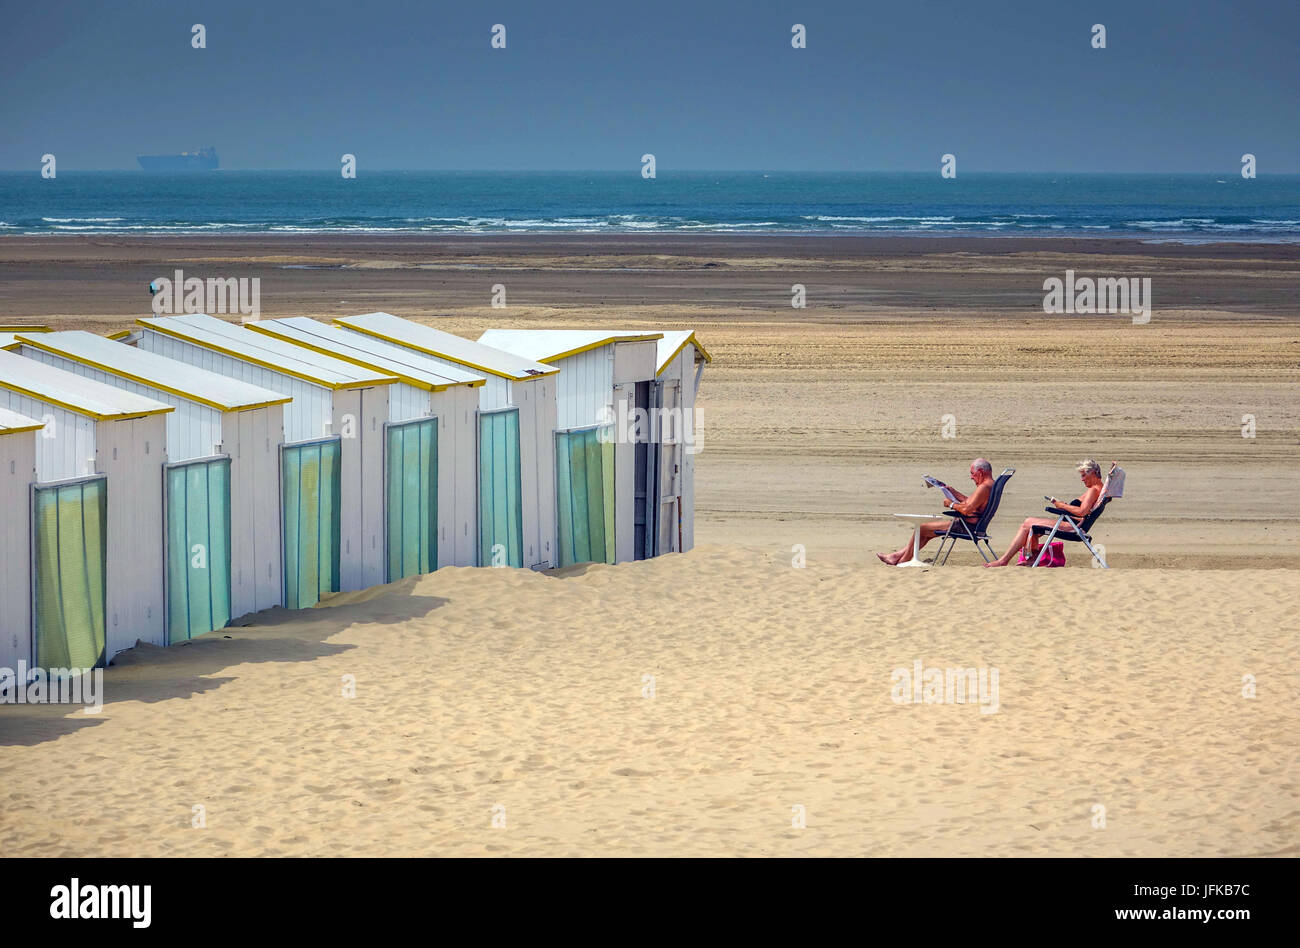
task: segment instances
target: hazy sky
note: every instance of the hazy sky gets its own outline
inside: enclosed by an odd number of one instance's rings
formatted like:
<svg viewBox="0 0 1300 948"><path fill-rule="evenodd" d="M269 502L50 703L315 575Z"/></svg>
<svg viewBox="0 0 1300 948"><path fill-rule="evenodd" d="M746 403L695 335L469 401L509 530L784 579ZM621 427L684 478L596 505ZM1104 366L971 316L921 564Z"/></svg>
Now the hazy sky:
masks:
<svg viewBox="0 0 1300 948"><path fill-rule="evenodd" d="M55 153L59 170L136 168L135 155L216 145L225 169L338 168L341 154L354 153L361 169L633 169L645 152L655 153L660 176L674 169L937 170L941 154L955 153L961 171L1238 171L1242 153L1255 153L1260 173L1300 171L1300 4L1293 0L1087 1L1078 0L833 2L557 0L278 3L273 0L124 0L77 2L4 0L0 21L0 168L38 171L42 154ZM1091 48L1092 24L1107 26L1107 49ZM807 27L807 49L791 48L791 25ZM207 49L191 48L191 25L206 26ZM491 27L505 24L507 49L491 49Z"/></svg>

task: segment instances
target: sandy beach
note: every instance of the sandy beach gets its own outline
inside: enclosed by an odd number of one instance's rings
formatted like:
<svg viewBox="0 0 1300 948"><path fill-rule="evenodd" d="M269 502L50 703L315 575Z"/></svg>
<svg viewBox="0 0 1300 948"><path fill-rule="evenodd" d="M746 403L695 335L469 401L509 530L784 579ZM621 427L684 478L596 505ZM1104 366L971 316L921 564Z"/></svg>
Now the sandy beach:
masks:
<svg viewBox="0 0 1300 948"><path fill-rule="evenodd" d="M263 316L333 316L383 310L473 337L486 328L694 328L714 358L701 384L703 451L697 462L697 550L651 562L553 572L454 569L330 601L313 611L261 613L183 647L135 650L106 672L107 704L98 717L58 708L0 708L0 851L7 855L1265 855L1297 852L1300 520L1291 501L1300 485L1300 246L990 239L517 237L513 238L0 238L0 321L114 332L148 311L147 281L181 267L190 276L259 277ZM991 534L999 551L1021 518L1042 513L1043 495L1074 496L1078 459L1119 460L1129 484L1095 531L1114 569L1096 570L1071 546L1067 571L983 570L967 548L940 570L888 570L872 553L901 545L911 526L893 515L938 510L923 473L961 484L970 459L1016 469ZM1065 272L1151 276L1154 308L1148 326L1121 316L1044 316L1042 282ZM914 664L999 670L998 706L895 703L890 674ZM789 306L794 283L807 286L807 308ZM507 308L488 305L495 283L507 286ZM191 828L193 806L205 808L206 828ZM804 807L806 829L792 828L792 807ZM346 675L356 676L356 698L341 696Z"/></svg>
<svg viewBox="0 0 1300 948"><path fill-rule="evenodd" d="M1296 623L1300 616L1300 575L1294 571L1092 570L868 570L816 560L797 570L785 555L714 545L644 564L579 568L559 578L521 571L449 569L296 614L277 613L170 650L147 649L107 673L110 702L99 716L7 708L0 762L0 848L7 854L122 855L1255 855L1296 853ZM973 704L895 704L890 674L919 660L926 666L998 669L997 713ZM1256 676L1258 698L1242 697L1244 674ZM204 807L205 828L193 828L194 806ZM355 678L356 698L342 697L347 675ZM1097 805L1104 807L1105 828L1092 826ZM807 828L792 827L799 806Z"/></svg>
<svg viewBox="0 0 1300 948"><path fill-rule="evenodd" d="M841 563L874 563L871 551L899 546L909 527L894 512L926 513L939 506L919 482L925 472L960 486L971 458L986 455L998 470L1015 468L998 521L1007 529L1042 510L1042 497L1076 489L1073 465L1084 456L1121 461L1140 487L1108 513L1103 542L1117 567L1300 567L1300 518L1279 498L1300 487L1294 461L1300 454L1300 246L1259 244L1179 245L1128 240L828 237L315 237L307 238L7 238L0 242L0 320L113 332L148 314L148 280L182 269L187 275L260 278L262 315L331 317L382 310L475 338L486 328L695 328L713 356L700 394L705 449L698 459L697 533L701 541L788 550L795 543ZM1152 276L1151 323L1135 326L1127 316L1049 316L1042 314L1043 280L1066 272ZM807 286L807 308L792 309L790 286ZM491 286L507 287L507 308L490 307ZM1243 438L1244 416L1254 416L1254 438Z"/></svg>

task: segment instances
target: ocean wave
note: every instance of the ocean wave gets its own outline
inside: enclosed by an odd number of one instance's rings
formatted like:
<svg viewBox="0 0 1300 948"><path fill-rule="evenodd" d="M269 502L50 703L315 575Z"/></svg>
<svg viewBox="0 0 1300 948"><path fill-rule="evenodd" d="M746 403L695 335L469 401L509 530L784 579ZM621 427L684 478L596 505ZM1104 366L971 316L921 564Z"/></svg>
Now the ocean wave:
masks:
<svg viewBox="0 0 1300 948"><path fill-rule="evenodd" d="M119 217L70 217L66 218L46 217L41 217L42 221L54 223L99 223L120 222L126 219Z"/></svg>
<svg viewBox="0 0 1300 948"><path fill-rule="evenodd" d="M436 215L319 216L300 219L204 220L193 214L155 221L137 218L76 216L31 218L11 216L0 222L0 234L129 235L357 234L362 235L435 234L696 234L831 234L1061 236L1070 234L1147 237L1204 236L1233 239L1300 237L1300 217L1291 214L1274 219L1231 215L1170 217L1004 213L959 213L875 214L792 213L790 208L777 208L769 215L753 214L611 213Z"/></svg>
<svg viewBox="0 0 1300 948"><path fill-rule="evenodd" d="M802 219L824 222L850 222L877 223L903 221L934 222L946 222L955 220L952 216L924 217L902 215L880 216L848 216L826 215L803 215Z"/></svg>

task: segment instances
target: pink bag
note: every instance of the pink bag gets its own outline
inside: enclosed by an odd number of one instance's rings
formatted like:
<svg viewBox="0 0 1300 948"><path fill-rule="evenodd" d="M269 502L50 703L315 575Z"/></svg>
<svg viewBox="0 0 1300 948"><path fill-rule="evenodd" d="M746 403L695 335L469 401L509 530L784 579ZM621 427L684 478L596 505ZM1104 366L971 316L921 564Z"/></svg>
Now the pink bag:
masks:
<svg viewBox="0 0 1300 948"><path fill-rule="evenodd" d="M1065 567L1064 541L1055 541L1048 545L1047 553L1039 564L1039 567ZM1019 565L1031 566L1036 558L1036 554L1031 557L1026 549L1021 549L1018 561Z"/></svg>

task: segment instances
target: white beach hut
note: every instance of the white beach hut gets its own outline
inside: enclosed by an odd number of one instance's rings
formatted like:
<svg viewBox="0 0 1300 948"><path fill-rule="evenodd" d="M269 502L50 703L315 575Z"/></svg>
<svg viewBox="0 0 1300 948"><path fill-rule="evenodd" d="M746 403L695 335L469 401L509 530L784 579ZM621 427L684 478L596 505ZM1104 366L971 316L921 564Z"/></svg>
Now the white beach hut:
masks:
<svg viewBox="0 0 1300 948"><path fill-rule="evenodd" d="M165 480L168 641L174 643L224 626L234 617L283 604L280 522L279 447L283 440L283 412L291 397L83 331L21 334L20 355L174 406L175 410L166 416L168 461Z"/></svg>
<svg viewBox="0 0 1300 948"><path fill-rule="evenodd" d="M320 354L204 314L138 318L142 330L136 344L142 349L292 397L284 409L284 443L280 450L280 474L285 604L289 609L315 605L323 592L357 590L385 582L384 534L383 427L389 416L389 388L397 378Z"/></svg>
<svg viewBox="0 0 1300 948"><path fill-rule="evenodd" d="M420 355L446 367L464 368L486 377L486 384L478 390L477 434L479 518L479 563L544 568L560 564L556 527L555 432L557 424L556 381L559 369L384 312L339 318L335 324L351 333L381 341Z"/></svg>
<svg viewBox="0 0 1300 948"><path fill-rule="evenodd" d="M4 527L0 534L0 599L0 669L11 669L16 677L19 660L33 665L31 651L31 560L30 489L36 479L35 464L36 440L44 422L5 408L0 408L0 508L6 511Z"/></svg>
<svg viewBox="0 0 1300 948"><path fill-rule="evenodd" d="M385 427L386 539L387 580L392 581L448 565L475 566L478 560L477 467L474 434L480 389L486 384L484 376L435 361L416 352L304 317L294 317L249 323L247 328L398 379L390 388L389 413Z"/></svg>
<svg viewBox="0 0 1300 948"><path fill-rule="evenodd" d="M10 352L0 352L0 406L44 422L35 450L36 484L32 491L33 660L44 667L89 667L110 661L115 654L140 642L166 644L163 549L163 467L166 462L166 415L174 410L170 405L97 382Z"/></svg>
<svg viewBox="0 0 1300 948"><path fill-rule="evenodd" d="M488 330L478 341L561 369L557 382L558 429L557 452L561 563L569 562L568 533L580 538L584 524L593 523L598 505L605 509L607 556L599 558L594 540L591 545L591 559L615 563L647 558L659 552L660 529L646 527L660 522L657 477L659 454L654 440L638 436L637 417L648 417L658 391L656 374L661 333L590 330ZM594 500L597 489L604 492L600 506ZM613 520L612 544L608 523Z"/></svg>
<svg viewBox="0 0 1300 948"><path fill-rule="evenodd" d="M660 530L655 553L690 551L694 545L693 529L695 501L695 456L702 447L696 404L704 366L713 359L690 330L665 330L657 345L656 379L660 391L654 398L662 408L659 432L659 467L658 482L660 499L659 518Z"/></svg>

